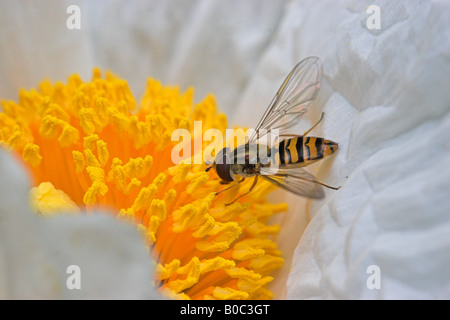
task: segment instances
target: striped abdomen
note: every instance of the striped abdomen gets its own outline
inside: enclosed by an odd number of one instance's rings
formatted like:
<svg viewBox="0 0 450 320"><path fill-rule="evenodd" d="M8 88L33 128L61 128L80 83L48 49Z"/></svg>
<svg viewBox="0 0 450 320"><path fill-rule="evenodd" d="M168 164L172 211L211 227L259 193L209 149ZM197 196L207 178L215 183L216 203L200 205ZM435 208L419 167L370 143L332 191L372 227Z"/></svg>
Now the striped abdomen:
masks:
<svg viewBox="0 0 450 320"><path fill-rule="evenodd" d="M281 166L286 165L295 164L298 166L306 166L327 156L335 152L338 148L338 143L318 137L297 137L281 141L279 144L272 147L271 151L272 159L276 164Z"/></svg>

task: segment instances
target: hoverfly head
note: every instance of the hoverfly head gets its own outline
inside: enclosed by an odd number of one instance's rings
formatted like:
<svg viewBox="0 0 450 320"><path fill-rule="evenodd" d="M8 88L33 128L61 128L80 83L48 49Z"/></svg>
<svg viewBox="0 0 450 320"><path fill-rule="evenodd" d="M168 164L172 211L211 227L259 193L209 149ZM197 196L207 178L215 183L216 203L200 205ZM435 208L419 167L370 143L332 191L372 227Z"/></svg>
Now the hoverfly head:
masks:
<svg viewBox="0 0 450 320"><path fill-rule="evenodd" d="M220 179L224 180L222 181L230 182L234 181L234 175L231 171L231 165L232 163L231 158L229 154L231 149L227 147L225 147L218 153L215 159L212 167L214 168L216 172Z"/></svg>

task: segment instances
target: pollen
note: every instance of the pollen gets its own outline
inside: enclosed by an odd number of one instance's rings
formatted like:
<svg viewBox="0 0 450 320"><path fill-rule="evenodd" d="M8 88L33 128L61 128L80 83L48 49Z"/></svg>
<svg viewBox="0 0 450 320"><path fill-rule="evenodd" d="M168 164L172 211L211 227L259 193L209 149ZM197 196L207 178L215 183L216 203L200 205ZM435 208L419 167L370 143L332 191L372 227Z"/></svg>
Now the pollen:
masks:
<svg viewBox="0 0 450 320"><path fill-rule="evenodd" d="M202 130L213 128L221 130L224 135L227 127L227 117L218 111L214 96L210 95L199 102L194 102L194 91L191 87L182 93L177 87L163 86L159 81L148 79L143 97L137 103L126 81L109 72L103 75L100 69L94 69L92 79L85 82L76 74L69 77L66 83L43 81L36 89L20 90L18 101L1 101L0 124L0 145L16 151L20 159L32 174L34 186L30 191L30 202L36 213L48 217L57 214L91 212L99 206L113 212L118 219L133 223L142 235L156 266L154 283L162 295L178 299L268 299L274 297L268 287L274 279L273 272L281 267L284 261L275 241L281 227L271 223L271 217L287 210L287 204L267 202L266 197L275 187L261 180L253 191L229 206L224 205L250 188L252 181L246 181L217 197L216 192L222 187L213 171L205 172L206 165L192 164L193 154L187 156L188 160L177 164L172 162L171 153L177 142L170 141L174 129L186 129L191 133L193 145L199 134L194 128L194 122L202 121Z"/></svg>
<svg viewBox="0 0 450 320"><path fill-rule="evenodd" d="M57 189L49 182L43 182L39 186L31 188L30 194L31 204L35 211L45 216L48 216L58 214L62 212L75 213L80 213L79 207L71 200L69 196L62 191Z"/></svg>

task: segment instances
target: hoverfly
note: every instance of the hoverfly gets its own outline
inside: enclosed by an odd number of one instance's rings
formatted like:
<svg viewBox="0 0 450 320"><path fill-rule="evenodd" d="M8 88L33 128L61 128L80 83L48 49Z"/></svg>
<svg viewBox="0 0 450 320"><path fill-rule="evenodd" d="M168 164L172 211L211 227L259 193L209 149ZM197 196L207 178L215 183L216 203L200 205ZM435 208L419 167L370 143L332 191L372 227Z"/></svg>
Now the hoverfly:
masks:
<svg viewBox="0 0 450 320"><path fill-rule="evenodd" d="M340 188L333 187L319 181L311 174L302 168L309 165L334 153L338 148L338 143L319 137L311 137L307 135L320 123L324 115L307 131L303 135L285 134L286 130L298 123L318 94L320 88L322 72L322 66L318 57L308 57L297 64L283 82L246 144L233 149L226 147L216 156L212 165L205 170L209 171L213 167L223 184L228 184L233 182L242 183L246 178L254 177L254 181L249 190L232 201L228 205L251 192L256 185L259 176L268 181L295 194L305 197L319 199L324 197L322 186L336 190ZM259 143L260 138L277 129L281 141L270 147ZM267 157L260 157L260 150L266 151ZM234 184L217 193L221 193L235 186ZM236 176L242 177L239 181Z"/></svg>

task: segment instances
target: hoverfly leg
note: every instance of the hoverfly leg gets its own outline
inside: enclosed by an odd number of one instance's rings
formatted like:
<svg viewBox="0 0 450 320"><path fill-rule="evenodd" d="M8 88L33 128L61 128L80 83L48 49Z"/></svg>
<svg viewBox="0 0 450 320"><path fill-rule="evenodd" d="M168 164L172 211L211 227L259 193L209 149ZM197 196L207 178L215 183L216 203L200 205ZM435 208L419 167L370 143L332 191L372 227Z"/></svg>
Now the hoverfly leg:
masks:
<svg viewBox="0 0 450 320"><path fill-rule="evenodd" d="M323 186L334 190L339 190L341 187L342 186L336 187L331 186L319 181L314 181L317 183L318 183Z"/></svg>
<svg viewBox="0 0 450 320"><path fill-rule="evenodd" d="M307 136L307 134L311 132L323 119L324 117L324 112L322 112L320 119L307 131L305 132L303 136Z"/></svg>
<svg viewBox="0 0 450 320"><path fill-rule="evenodd" d="M228 206L234 203L239 199L245 196L251 192L254 188L255 187L258 180L258 175L256 175L254 179L253 183L249 190L245 193L239 196L232 201L232 202L225 204L225 206Z"/></svg>
<svg viewBox="0 0 450 320"><path fill-rule="evenodd" d="M242 179L233 184L233 183L228 187L218 192L216 192L216 196L223 192L228 190L243 182L245 179L245 177L242 178ZM219 183L224 184L228 184L225 182L226 183L222 183L222 181Z"/></svg>
<svg viewBox="0 0 450 320"><path fill-rule="evenodd" d="M317 180L303 179L303 180L319 184L325 187L335 190L339 190L341 187L342 186L336 187L334 187L324 183Z"/></svg>

